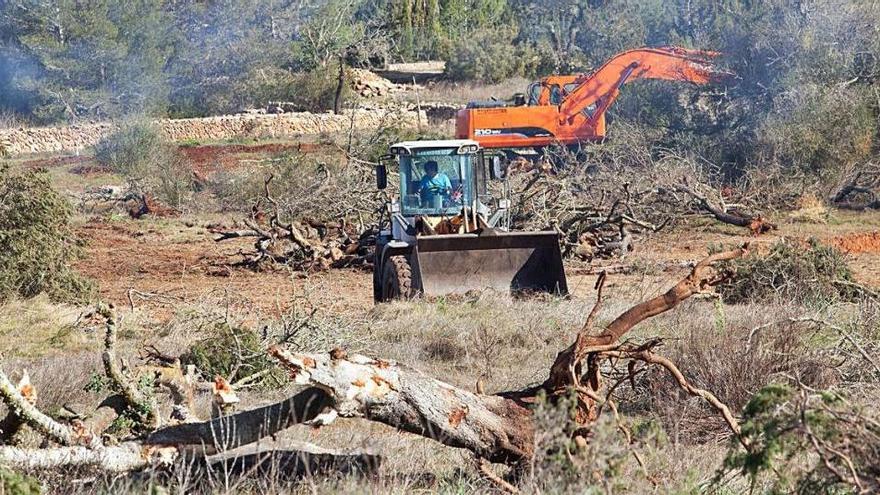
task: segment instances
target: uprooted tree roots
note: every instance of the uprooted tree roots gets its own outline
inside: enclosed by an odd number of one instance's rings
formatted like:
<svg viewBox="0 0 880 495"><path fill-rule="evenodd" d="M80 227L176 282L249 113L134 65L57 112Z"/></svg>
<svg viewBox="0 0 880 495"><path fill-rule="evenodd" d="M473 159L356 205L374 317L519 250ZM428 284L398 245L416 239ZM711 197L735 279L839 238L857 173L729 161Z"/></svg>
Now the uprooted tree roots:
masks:
<svg viewBox="0 0 880 495"><path fill-rule="evenodd" d="M53 446L30 450L9 445L0 447L0 464L15 468L52 468L67 465L84 465L115 472L165 467L175 459L187 456L209 465L218 458L234 455L293 456L292 470L317 462L327 469L364 471L374 469L380 460L374 454L329 452L312 447L309 451L256 452L247 446L296 424L326 425L338 417L363 418L436 440L445 445L472 451L485 475L486 461L511 466L513 481L526 470L536 453L533 408L543 399L555 401L574 395L577 399L575 441L584 443L593 422L609 409L620 423L611 395L618 384L605 385L599 371L604 360L626 361L631 376L640 364L663 366L686 393L702 398L723 417L733 434L740 438L740 429L729 408L711 393L691 385L675 364L654 352L659 341L652 340L640 345L619 341L627 332L644 320L670 310L688 298L720 283L731 275L728 261L745 255L745 248L711 255L696 265L691 273L664 294L635 305L597 333L594 322L602 302L603 274L597 282L598 299L573 344L559 353L545 381L536 387L490 395L464 390L397 363L334 350L327 353L299 354L274 345L268 351L304 390L276 404L204 422L194 418L188 404L193 385L191 374L171 373L175 379L156 380L155 386L171 390L173 420L160 416L157 400L133 386L131 378L118 366L115 354L115 315L106 308L99 312L107 319L105 370L119 396L109 416L127 413L141 424L140 433L115 445L105 444L101 438L108 422L89 419L63 424L40 412L23 391L17 388L0 372L0 392L17 424L30 426ZM516 490L509 482L486 475L506 491ZM222 399L225 393L215 385L214 394Z"/></svg>

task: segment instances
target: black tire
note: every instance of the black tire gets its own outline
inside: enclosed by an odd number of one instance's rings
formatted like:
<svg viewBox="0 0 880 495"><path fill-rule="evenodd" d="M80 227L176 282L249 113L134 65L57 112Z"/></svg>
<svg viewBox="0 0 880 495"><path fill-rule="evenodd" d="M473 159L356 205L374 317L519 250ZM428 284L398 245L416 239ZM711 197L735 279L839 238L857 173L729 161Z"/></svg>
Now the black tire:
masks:
<svg viewBox="0 0 880 495"><path fill-rule="evenodd" d="M412 280L412 272L410 264L407 258L402 255L390 256L384 265L382 277L382 301L403 300L409 299L413 297Z"/></svg>

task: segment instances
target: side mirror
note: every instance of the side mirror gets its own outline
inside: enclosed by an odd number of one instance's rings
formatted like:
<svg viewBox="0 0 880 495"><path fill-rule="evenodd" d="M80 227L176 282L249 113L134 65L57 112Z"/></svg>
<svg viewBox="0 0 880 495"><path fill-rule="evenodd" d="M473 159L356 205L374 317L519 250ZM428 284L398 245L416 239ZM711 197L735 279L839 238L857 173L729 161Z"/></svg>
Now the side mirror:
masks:
<svg viewBox="0 0 880 495"><path fill-rule="evenodd" d="M377 189L382 190L386 189L388 185L388 175L387 162L394 160L394 155L384 155L379 158L379 163L375 166L376 173Z"/></svg>
<svg viewBox="0 0 880 495"><path fill-rule="evenodd" d="M492 180L502 179L506 178L507 173L508 163L506 159L502 156L496 155L491 157L490 171Z"/></svg>
<svg viewBox="0 0 880 495"><path fill-rule="evenodd" d="M376 182L378 190L383 190L387 188L388 182L387 172L387 168L384 163L381 163L375 167L376 175Z"/></svg>

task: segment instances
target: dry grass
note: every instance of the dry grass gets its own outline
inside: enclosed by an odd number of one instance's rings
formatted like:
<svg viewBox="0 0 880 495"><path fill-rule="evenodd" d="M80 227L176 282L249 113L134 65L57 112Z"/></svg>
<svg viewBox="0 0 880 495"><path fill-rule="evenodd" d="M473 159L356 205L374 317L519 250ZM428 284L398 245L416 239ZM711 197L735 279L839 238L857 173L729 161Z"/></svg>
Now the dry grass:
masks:
<svg viewBox="0 0 880 495"><path fill-rule="evenodd" d="M518 300L494 293L465 299L403 302L379 306L362 318L352 314L322 315L294 341L296 347L315 350L337 345L402 362L470 390L480 378L489 392L518 388L543 379L556 352L569 343L592 301L579 299ZM624 420L635 433L636 443L628 446L612 424L596 430L602 447L585 451L568 460L558 455L567 441L558 411L539 412L541 454L533 476L523 481L528 492L581 493L586 490L638 493L690 491L710 480L724 455L726 443L714 417L700 403L678 393L661 374L650 373L637 389L639 398L622 401ZM677 310L646 322L633 337L665 336L669 343L660 351L675 360L695 384L714 391L736 408L765 383L796 373L805 381L814 373L813 385L826 386L824 369L813 359L833 343L815 329L766 324L801 315L809 309L794 305L754 306L719 306L712 301L690 301ZM200 486L209 492L322 493L458 493L491 490L491 485L476 474L469 453L443 447L435 442L363 420L351 419L317 430L294 427L278 439L306 440L330 448L363 448L384 454L386 459L377 479L321 477L297 481L278 479L215 479ZM262 317L233 304L233 311L219 299L182 307L166 322L151 321L146 313L128 315L128 355L132 359L132 346L146 332L168 346L184 347L201 336L207 322L227 318L256 330L265 327L274 333L290 322ZM54 357L6 362L6 372L27 367L42 392L41 404L46 407L72 401L88 403L98 399L81 390L98 363L94 353L73 353ZM186 478L106 480L79 486L52 486L72 493L145 490L144 483L154 482L174 491L194 488ZM635 287L619 288L600 313L599 324L606 323L643 295ZM242 390L243 407L252 408L292 393L290 386L277 390ZM46 301L33 300L4 308L5 314L41 311L40 326L53 328ZM856 322L876 322L876 313L850 306L837 308ZM643 457L650 480L632 459L633 448ZM63 371L66 381L52 380ZM203 409L208 398L199 398Z"/></svg>
<svg viewBox="0 0 880 495"><path fill-rule="evenodd" d="M788 217L789 221L797 223L827 224L830 216L830 211L824 203L812 194L806 194L800 198L796 209L789 213Z"/></svg>
<svg viewBox="0 0 880 495"><path fill-rule="evenodd" d="M13 112L7 111L3 110L5 111L0 111L0 130L11 129L17 128L25 126L25 122L16 114Z"/></svg>
<svg viewBox="0 0 880 495"><path fill-rule="evenodd" d="M0 354L7 357L20 357L37 358L51 354L75 352L93 347L93 338L88 332L77 327L76 323L83 310L70 305L53 303L44 295L28 300L12 299L0 305Z"/></svg>

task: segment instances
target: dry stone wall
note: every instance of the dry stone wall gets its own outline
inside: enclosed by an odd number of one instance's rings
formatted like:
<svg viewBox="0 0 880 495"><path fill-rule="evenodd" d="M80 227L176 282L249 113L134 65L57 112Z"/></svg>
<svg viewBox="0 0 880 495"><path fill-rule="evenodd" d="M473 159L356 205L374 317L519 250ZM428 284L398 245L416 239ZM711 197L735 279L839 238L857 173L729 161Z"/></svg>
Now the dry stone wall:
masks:
<svg viewBox="0 0 880 495"><path fill-rule="evenodd" d="M275 115L261 114L245 114L191 119L159 120L155 122L170 140L178 142L190 140L206 141L239 138L272 138L293 137L325 133L346 132L352 127L361 130L377 129L386 125L416 126L420 119L422 123L427 121L424 112L420 116L416 111L406 110L393 111L374 109L357 109L347 111L340 115L329 113L316 114L310 113L292 113ZM0 130L0 140L6 153L13 155L36 153L72 152L90 148L115 129L115 125L110 123L96 123L62 127L20 128Z"/></svg>

